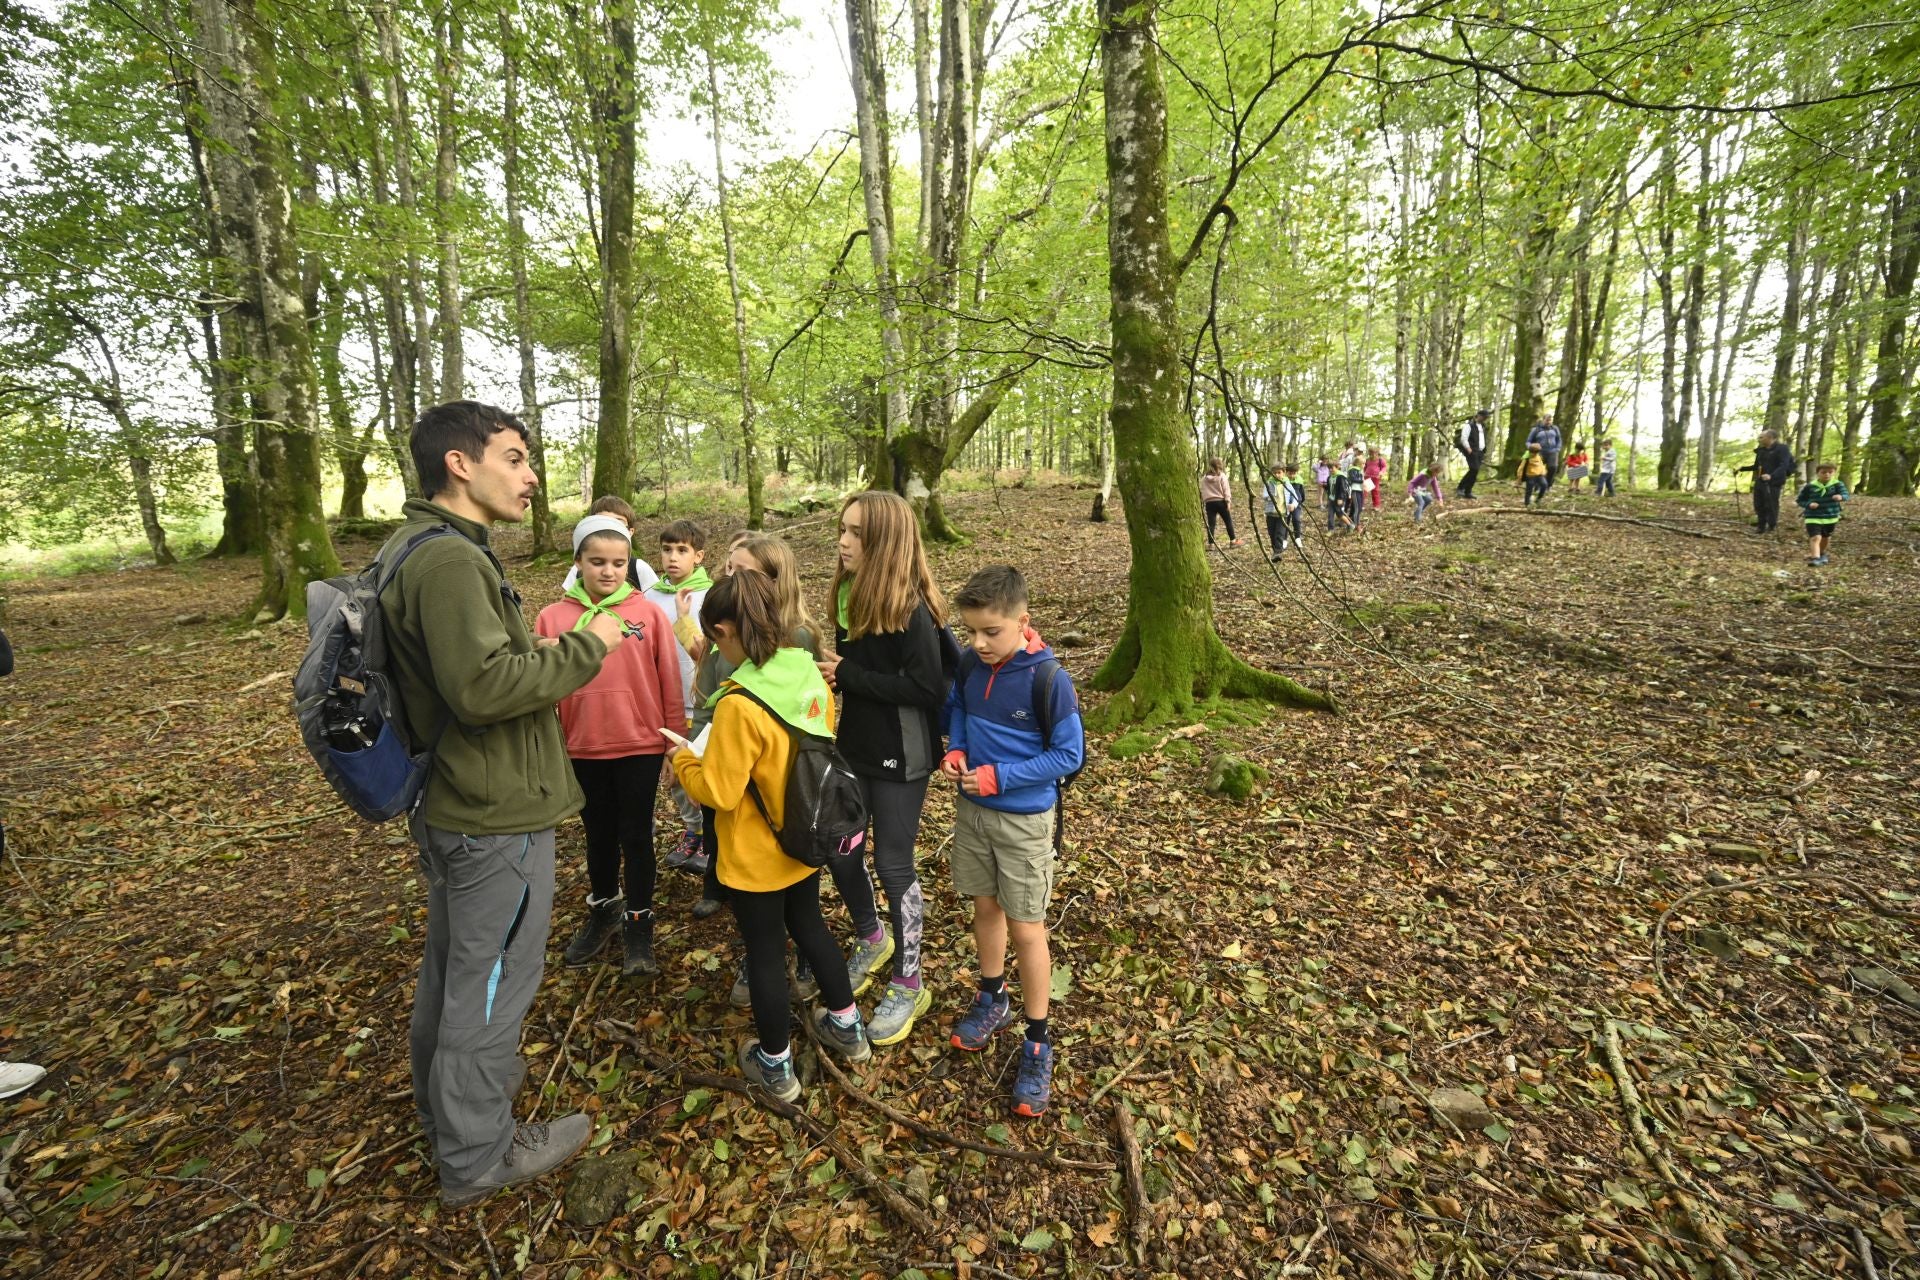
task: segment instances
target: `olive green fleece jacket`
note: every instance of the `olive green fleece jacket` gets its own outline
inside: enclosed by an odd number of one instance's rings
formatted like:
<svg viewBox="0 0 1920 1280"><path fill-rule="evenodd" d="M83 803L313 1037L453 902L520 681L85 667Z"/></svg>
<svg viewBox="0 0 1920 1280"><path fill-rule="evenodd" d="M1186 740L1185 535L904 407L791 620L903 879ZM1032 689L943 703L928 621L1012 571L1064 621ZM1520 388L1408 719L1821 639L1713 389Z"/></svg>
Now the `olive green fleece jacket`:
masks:
<svg viewBox="0 0 1920 1280"><path fill-rule="evenodd" d="M601 639L584 630L559 637L558 645L539 647L488 546L487 528L426 500L411 499L403 507L404 523L383 548L382 557L428 527L445 522L461 536L430 539L415 550L381 594L391 669L415 745L430 746L443 726L421 813L431 826L471 836L539 832L580 811L583 799L570 767L555 704L597 675L606 651Z"/></svg>

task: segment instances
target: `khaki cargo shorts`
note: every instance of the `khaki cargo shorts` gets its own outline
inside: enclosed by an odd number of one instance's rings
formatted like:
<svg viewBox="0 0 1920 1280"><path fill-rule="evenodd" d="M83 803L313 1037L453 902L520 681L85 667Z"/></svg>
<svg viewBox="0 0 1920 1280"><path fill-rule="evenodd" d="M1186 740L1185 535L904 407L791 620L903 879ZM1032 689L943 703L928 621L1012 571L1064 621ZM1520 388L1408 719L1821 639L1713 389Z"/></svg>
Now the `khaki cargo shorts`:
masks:
<svg viewBox="0 0 1920 1280"><path fill-rule="evenodd" d="M1034 814L1008 813L990 809L963 796L958 799L950 858L954 891L966 897L994 897L1009 918L1023 922L1043 922L1054 882L1053 809Z"/></svg>

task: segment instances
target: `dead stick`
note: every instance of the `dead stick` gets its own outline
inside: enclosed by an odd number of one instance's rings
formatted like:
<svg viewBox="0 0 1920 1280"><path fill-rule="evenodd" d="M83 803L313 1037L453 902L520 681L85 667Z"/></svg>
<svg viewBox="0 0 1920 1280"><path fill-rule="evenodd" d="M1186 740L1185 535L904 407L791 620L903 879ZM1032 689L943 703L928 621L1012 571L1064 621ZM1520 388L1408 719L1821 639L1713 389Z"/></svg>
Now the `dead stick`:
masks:
<svg viewBox="0 0 1920 1280"><path fill-rule="evenodd" d="M1136 1261L1144 1262L1149 1231L1148 1206L1141 1167L1141 1153L1134 1130L1132 1113L1123 1097L1115 1095L1111 1102L1116 1133L1121 1148L1131 1221L1130 1231L1137 1253Z"/></svg>
<svg viewBox="0 0 1920 1280"><path fill-rule="evenodd" d="M865 1187L891 1213L919 1235L931 1236L936 1227L929 1217L880 1177L834 1135L831 1129L793 1105L749 1085L743 1078L687 1071L658 1057L635 1035L609 1019L596 1022L596 1029L604 1038L629 1046L653 1071L691 1085L723 1091L744 1098L806 1130L835 1156L840 1166Z"/></svg>
<svg viewBox="0 0 1920 1280"><path fill-rule="evenodd" d="M1700 1211L1646 1128L1642 1104L1634 1081L1625 1063L1617 1021L1609 1017L1605 1023L1604 1044L1609 1066L1614 1076L1628 1130L1642 1158L1669 1186L1691 1230L1712 1253L1715 1270L1724 1280L1745 1280L1728 1255L1724 1236Z"/></svg>
<svg viewBox="0 0 1920 1280"><path fill-rule="evenodd" d="M554 1054L553 1060L534 1103L533 1114L536 1118L544 1103L546 1086L550 1085L558 1068L566 1056L572 1033L586 1009L591 1006L599 984L612 967L603 965L598 970L584 997L576 1004L572 1017Z"/></svg>
<svg viewBox="0 0 1920 1280"><path fill-rule="evenodd" d="M1097 1089L1084 1106L1084 1109L1089 1111L1115 1086L1128 1075L1145 1059L1150 1050L1144 1049L1110 1078L1110 1079Z"/></svg>
<svg viewBox="0 0 1920 1280"><path fill-rule="evenodd" d="M1866 1280L1881 1280L1874 1261L1870 1242L1859 1226L1852 1226L1851 1235L1861 1263Z"/></svg>
<svg viewBox="0 0 1920 1280"><path fill-rule="evenodd" d="M371 1237L351 1243L318 1263L287 1273L288 1280L300 1280L304 1277L330 1272L351 1253L363 1250L368 1252L383 1239L396 1231L398 1227L389 1227Z"/></svg>
<svg viewBox="0 0 1920 1280"><path fill-rule="evenodd" d="M858 1086L831 1057L831 1050L820 1045L816 1027L808 1019L805 1028L819 1050L817 1058L826 1073L844 1093L856 1101L924 1138L958 1148L996 1157L1045 1165L1059 1169L1107 1173L1116 1167L1110 1162L1072 1160L1049 1151L994 1146L959 1136L933 1126L875 1097Z"/></svg>

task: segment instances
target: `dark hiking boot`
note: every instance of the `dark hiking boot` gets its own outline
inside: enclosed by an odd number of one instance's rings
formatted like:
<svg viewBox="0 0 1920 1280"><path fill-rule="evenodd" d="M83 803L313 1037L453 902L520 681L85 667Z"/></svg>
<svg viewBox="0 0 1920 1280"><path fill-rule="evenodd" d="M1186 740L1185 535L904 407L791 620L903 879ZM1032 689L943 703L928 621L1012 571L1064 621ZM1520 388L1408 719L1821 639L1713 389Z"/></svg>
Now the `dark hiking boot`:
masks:
<svg viewBox="0 0 1920 1280"><path fill-rule="evenodd" d="M624 912L622 923L624 955L622 970L622 977L656 976L660 971L653 954L654 916L651 910Z"/></svg>
<svg viewBox="0 0 1920 1280"><path fill-rule="evenodd" d="M592 1121L583 1114L576 1113L548 1123L525 1124L516 1126L509 1149L502 1160L470 1183L443 1179L440 1198L443 1208L454 1209L477 1203L496 1191L533 1180L564 1164L585 1147L593 1132Z"/></svg>
<svg viewBox="0 0 1920 1280"><path fill-rule="evenodd" d="M565 963L572 968L587 965L597 955L618 930L624 909L624 898L616 897L600 902L588 897L589 914L565 949Z"/></svg>

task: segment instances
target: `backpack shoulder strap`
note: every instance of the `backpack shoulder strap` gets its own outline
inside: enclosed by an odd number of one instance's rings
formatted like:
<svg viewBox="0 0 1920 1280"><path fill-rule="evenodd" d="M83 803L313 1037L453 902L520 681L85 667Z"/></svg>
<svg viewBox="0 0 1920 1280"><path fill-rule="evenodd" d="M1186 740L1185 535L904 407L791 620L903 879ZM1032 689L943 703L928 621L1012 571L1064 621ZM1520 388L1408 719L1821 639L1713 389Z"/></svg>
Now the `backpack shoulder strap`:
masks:
<svg viewBox="0 0 1920 1280"><path fill-rule="evenodd" d="M1061 669L1061 665L1057 659L1049 657L1036 665L1032 689L1033 708L1038 726L1042 735L1042 751L1050 749L1054 723L1051 696L1055 680Z"/></svg>
<svg viewBox="0 0 1920 1280"><path fill-rule="evenodd" d="M736 684L723 691L723 697L737 695L742 696L766 712L773 721L787 732L797 754L800 741L808 736L781 718L765 700L743 686ZM746 791L770 829L778 836L781 828L774 823L760 790L749 772Z"/></svg>
<svg viewBox="0 0 1920 1280"><path fill-rule="evenodd" d="M455 531L450 524L442 522L414 535L398 547L390 562L376 561L379 571L375 586L375 595L381 594L389 586L401 567L414 551L427 542L442 536L454 535ZM499 564L489 549L484 549L499 569Z"/></svg>

